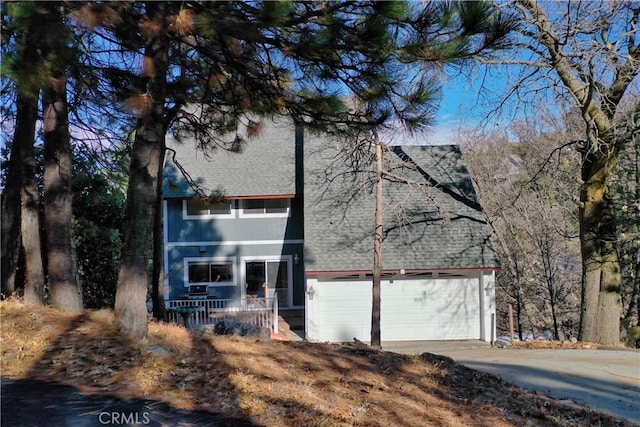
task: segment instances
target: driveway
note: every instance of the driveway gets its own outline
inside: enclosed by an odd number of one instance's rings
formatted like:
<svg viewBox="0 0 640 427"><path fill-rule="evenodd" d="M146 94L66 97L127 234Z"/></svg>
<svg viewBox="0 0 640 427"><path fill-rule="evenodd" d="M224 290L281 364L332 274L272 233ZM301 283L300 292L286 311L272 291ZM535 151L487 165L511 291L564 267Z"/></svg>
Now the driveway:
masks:
<svg viewBox="0 0 640 427"><path fill-rule="evenodd" d="M536 391L561 400L569 400L623 418L640 425L640 351L631 349L609 350L583 350L492 348L487 344L475 341L464 341L460 342L441 342L383 343L384 350L408 354L420 354L426 352L448 356L467 367L499 376L505 380L529 390Z"/></svg>

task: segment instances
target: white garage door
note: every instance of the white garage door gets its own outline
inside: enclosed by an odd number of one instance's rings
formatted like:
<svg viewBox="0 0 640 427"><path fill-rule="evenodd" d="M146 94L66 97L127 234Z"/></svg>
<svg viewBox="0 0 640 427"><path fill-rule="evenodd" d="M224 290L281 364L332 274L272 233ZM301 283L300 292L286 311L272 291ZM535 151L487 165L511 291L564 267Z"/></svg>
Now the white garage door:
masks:
<svg viewBox="0 0 640 427"><path fill-rule="evenodd" d="M480 339L480 305L479 280L475 278L443 278L427 279L418 279L386 280L382 281L381 304L381 337L382 341L413 340ZM317 282L316 308L313 321L319 341L344 342L356 338L363 341L370 341L371 309L371 281L334 281Z"/></svg>

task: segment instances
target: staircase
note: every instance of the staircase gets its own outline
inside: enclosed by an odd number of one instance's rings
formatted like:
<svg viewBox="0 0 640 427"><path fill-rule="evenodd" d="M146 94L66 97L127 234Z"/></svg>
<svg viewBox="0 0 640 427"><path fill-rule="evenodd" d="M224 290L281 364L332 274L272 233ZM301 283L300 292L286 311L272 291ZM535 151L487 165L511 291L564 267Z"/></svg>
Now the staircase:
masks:
<svg viewBox="0 0 640 427"><path fill-rule="evenodd" d="M279 322L278 320L279 331L286 334L288 332L292 330L297 331L304 331L305 326L304 311L303 309L294 310L280 309L279 312Z"/></svg>

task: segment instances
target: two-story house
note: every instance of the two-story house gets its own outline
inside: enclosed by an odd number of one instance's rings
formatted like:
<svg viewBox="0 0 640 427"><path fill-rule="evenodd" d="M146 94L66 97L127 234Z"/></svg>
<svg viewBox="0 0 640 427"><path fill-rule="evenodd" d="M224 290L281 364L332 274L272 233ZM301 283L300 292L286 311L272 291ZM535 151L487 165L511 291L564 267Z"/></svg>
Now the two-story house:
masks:
<svg viewBox="0 0 640 427"><path fill-rule="evenodd" d="M326 135L309 134L283 119L264 119L264 128L256 138L248 138L241 153L232 153L221 148L202 150L196 140L170 146L165 167L164 203L166 299L245 301L266 295L264 286L276 292L279 310L301 313L306 338L313 341L369 341L371 314L371 276L373 257L374 203L374 163L370 155L344 156L344 145ZM401 146L385 153L385 233L384 237L381 328L383 340L471 339L492 340L494 335L494 273L500 264L489 239L490 233L457 146ZM224 193L224 199L213 201L199 198L198 194ZM241 310L247 303L235 304Z"/></svg>

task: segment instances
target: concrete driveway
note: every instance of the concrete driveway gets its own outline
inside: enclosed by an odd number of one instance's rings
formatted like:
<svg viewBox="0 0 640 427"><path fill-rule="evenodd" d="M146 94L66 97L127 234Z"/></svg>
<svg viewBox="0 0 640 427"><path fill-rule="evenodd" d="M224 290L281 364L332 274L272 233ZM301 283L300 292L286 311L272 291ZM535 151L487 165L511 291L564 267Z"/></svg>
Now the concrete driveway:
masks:
<svg viewBox="0 0 640 427"><path fill-rule="evenodd" d="M640 351L631 349L609 350L582 350L494 348L485 343L474 341L461 342L441 342L383 343L383 350L407 354L420 354L426 352L448 356L470 368L499 376L505 380L529 390L534 390L560 400L566 399L628 420L640 426Z"/></svg>

